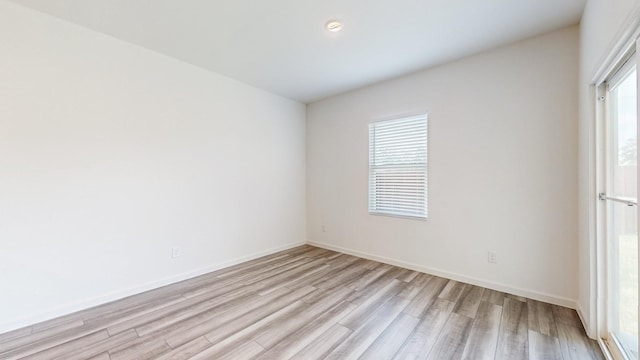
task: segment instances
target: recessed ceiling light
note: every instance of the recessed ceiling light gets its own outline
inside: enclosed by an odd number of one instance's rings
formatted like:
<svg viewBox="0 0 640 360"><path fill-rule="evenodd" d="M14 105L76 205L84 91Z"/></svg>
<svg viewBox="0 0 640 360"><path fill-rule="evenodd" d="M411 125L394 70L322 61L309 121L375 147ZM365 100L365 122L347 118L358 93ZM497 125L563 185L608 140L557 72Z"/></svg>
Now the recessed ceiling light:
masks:
<svg viewBox="0 0 640 360"><path fill-rule="evenodd" d="M331 32L336 32L340 31L343 26L343 25L340 21L336 20L329 20L325 25L326 29Z"/></svg>

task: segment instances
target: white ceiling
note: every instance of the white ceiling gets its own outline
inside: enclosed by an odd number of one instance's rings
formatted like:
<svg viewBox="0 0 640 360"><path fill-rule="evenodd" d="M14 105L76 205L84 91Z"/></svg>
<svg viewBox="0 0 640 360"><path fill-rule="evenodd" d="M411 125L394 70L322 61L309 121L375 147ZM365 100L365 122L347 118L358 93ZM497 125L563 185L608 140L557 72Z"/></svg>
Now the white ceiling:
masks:
<svg viewBox="0 0 640 360"><path fill-rule="evenodd" d="M234 0L12 0L17 3L142 46L289 98L307 103L339 93L453 60L494 47L574 24L579 22L586 0ZM342 20L345 25L340 33L329 33L324 28L325 21L335 18Z"/></svg>

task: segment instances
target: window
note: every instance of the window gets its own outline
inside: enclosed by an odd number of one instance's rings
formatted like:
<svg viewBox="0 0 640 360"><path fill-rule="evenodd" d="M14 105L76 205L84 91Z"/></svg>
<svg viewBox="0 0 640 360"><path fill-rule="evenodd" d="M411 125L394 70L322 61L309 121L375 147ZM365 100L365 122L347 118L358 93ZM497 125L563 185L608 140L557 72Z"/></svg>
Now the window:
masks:
<svg viewBox="0 0 640 360"><path fill-rule="evenodd" d="M590 280L595 290L595 303L589 304L598 310L597 324L592 324L592 333L600 336L599 343L616 359L638 359L639 330L639 300L638 205L638 130L640 126L638 87L640 79L640 28L626 30L629 37L620 40L617 50L611 53L596 75L592 95L592 104L595 111L594 138L590 140L590 149L595 155L591 190L599 192L597 206L591 214L597 240L595 248L597 256L590 262L590 269L595 269L596 277Z"/></svg>
<svg viewBox="0 0 640 360"><path fill-rule="evenodd" d="M417 116L393 120L377 122L369 124L369 213L376 214L419 218L427 219L427 114Z"/></svg>
<svg viewBox="0 0 640 360"><path fill-rule="evenodd" d="M602 117L604 127L603 136L604 152L602 162L604 172L602 178L605 191L602 206L602 225L605 230L603 241L606 247L607 259L607 317L608 343L626 359L638 359L638 230L637 193L638 185L637 152L638 102L636 60L633 53L631 59L622 66L601 85L600 90L603 95L603 106L605 110Z"/></svg>

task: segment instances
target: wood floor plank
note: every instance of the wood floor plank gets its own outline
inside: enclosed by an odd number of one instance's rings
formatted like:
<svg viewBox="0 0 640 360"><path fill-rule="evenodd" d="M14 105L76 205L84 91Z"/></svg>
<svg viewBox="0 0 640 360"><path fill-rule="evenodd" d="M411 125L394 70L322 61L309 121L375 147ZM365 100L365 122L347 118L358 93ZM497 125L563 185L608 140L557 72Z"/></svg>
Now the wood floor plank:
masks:
<svg viewBox="0 0 640 360"><path fill-rule="evenodd" d="M203 336L201 336L168 352L157 358L157 360L184 360L189 359L198 354L202 352L213 345Z"/></svg>
<svg viewBox="0 0 640 360"><path fill-rule="evenodd" d="M307 324L340 303L354 291L348 288L342 288L327 294L321 299L310 306L306 305L299 311L294 313L289 316L278 321L270 324L253 335L253 339L266 349L270 348L285 338L294 333Z"/></svg>
<svg viewBox="0 0 640 360"><path fill-rule="evenodd" d="M402 290L406 284L406 283L393 279L386 286L370 297L367 301L360 305L352 312L342 320L341 319L340 324L350 329L355 330L365 323L370 316L380 307Z"/></svg>
<svg viewBox="0 0 640 360"><path fill-rule="evenodd" d="M284 285L285 286L290 289L293 290L306 286L314 284L317 282L327 278L332 277L338 274L347 267L346 265L340 266L325 264L322 269L318 269L318 271L310 272L305 274L298 279L293 280ZM312 300L304 300L308 302L312 302Z"/></svg>
<svg viewBox="0 0 640 360"><path fill-rule="evenodd" d="M513 294L506 294L505 297L510 299L515 300L522 302L527 302L527 298L525 298L525 297Z"/></svg>
<svg viewBox="0 0 640 360"><path fill-rule="evenodd" d="M557 337L557 329L553 312L552 305L538 301L529 299L527 300L528 312L528 325L529 329L546 336Z"/></svg>
<svg viewBox="0 0 640 360"><path fill-rule="evenodd" d="M368 359L372 360L377 359L392 359L395 354L397 353L419 322L419 319L403 313L400 313L395 319L371 345L367 349L360 357L359 359Z"/></svg>
<svg viewBox="0 0 640 360"><path fill-rule="evenodd" d="M193 339L204 335L210 331L231 321L236 318L241 316L247 312L262 306L275 299L279 296L283 296L291 293L287 288L281 291L264 296L255 295L241 298L233 302L222 305L194 315L186 319L171 325L147 336L162 336L173 349Z"/></svg>
<svg viewBox="0 0 640 360"><path fill-rule="evenodd" d="M425 312L443 290L449 281L440 277L431 277L427 283L419 293L413 298L411 302L403 312L414 317L418 318L422 317Z"/></svg>
<svg viewBox="0 0 640 360"><path fill-rule="evenodd" d="M69 351L75 347L81 346L85 344L90 344L95 341L108 338L109 334L106 330L95 331L86 335L84 332L77 333L68 330L44 339L40 339L32 343L28 343L16 348L10 348L0 347L0 359L16 359L25 357L44 352L47 353L64 353L64 351Z"/></svg>
<svg viewBox="0 0 640 360"><path fill-rule="evenodd" d="M251 359L265 350L253 340L248 340L226 353L220 353L218 349L209 348L190 358L193 360L209 360L213 359L220 360L228 360Z"/></svg>
<svg viewBox="0 0 640 360"><path fill-rule="evenodd" d="M185 281L182 290L183 295L188 297L191 292L200 289L214 288L220 284L224 285L235 282L239 282L239 278L245 278L253 274L259 274L262 270L272 269L289 264L292 262L300 260L300 257L289 253L285 253L278 256L274 256L264 260L259 259L249 262L245 265L244 263L233 266L229 268L222 269Z"/></svg>
<svg viewBox="0 0 640 360"><path fill-rule="evenodd" d="M109 349L120 346L137 339L137 334L133 331L128 331L110 337L108 338L92 344L83 348L77 348L73 351L66 352L58 359L71 360L83 360L103 353ZM46 357L43 359L51 359L50 357Z"/></svg>
<svg viewBox="0 0 640 360"><path fill-rule="evenodd" d="M238 264L212 272L211 275L218 279L224 279L240 274L238 273L258 272L262 269L271 268L271 265L278 263L283 264L282 262L298 258L306 252L311 250L314 248L307 245L303 245L298 247L276 253ZM205 278L210 274L206 274L201 277ZM199 279L193 278L197 281Z"/></svg>
<svg viewBox="0 0 640 360"><path fill-rule="evenodd" d="M373 270L372 270L360 277L355 279L351 282L345 285L345 286L350 288L354 290L360 290L366 287L375 281L394 269L394 267L389 265L384 264L387 266L380 266Z"/></svg>
<svg viewBox="0 0 640 360"><path fill-rule="evenodd" d="M218 331L214 334L208 334L204 336L214 345L206 350L206 354L213 358L217 358L232 351L236 348L241 346L249 341L254 341L255 334L264 329L270 324L279 322L282 319L301 310L304 305L303 301L296 301L254 322L247 326L231 328L226 326L222 331ZM216 336L219 338L211 338ZM264 349L263 345L259 344Z"/></svg>
<svg viewBox="0 0 640 360"><path fill-rule="evenodd" d="M409 281L407 285L398 295L399 296L408 299L414 299L425 287L428 283L432 280L433 276L424 273L420 273L419 275L415 277L410 281Z"/></svg>
<svg viewBox="0 0 640 360"><path fill-rule="evenodd" d="M549 336L538 333L537 331L529 330L529 360L563 360L563 356L561 351L559 339L554 336Z"/></svg>
<svg viewBox="0 0 640 360"><path fill-rule="evenodd" d="M97 328L108 327L151 312L178 302L182 301L183 297L179 294L175 294L167 297L161 297L153 301L149 301L129 307L128 309L120 311L114 311L104 315L105 316L98 316L91 319L84 319L85 323L88 327Z"/></svg>
<svg viewBox="0 0 640 360"><path fill-rule="evenodd" d="M325 256L325 260L329 261L341 256L345 255L340 253L332 251L331 254L327 254L327 256Z"/></svg>
<svg viewBox="0 0 640 360"><path fill-rule="evenodd" d="M256 294L246 289L239 289L235 297L216 297L206 300L202 300L202 298L194 298L186 300L176 308L171 307L158 312L153 313L123 324L124 328L135 328L140 336L144 336L172 325L201 314L216 311L223 312L239 303L247 303L252 301L256 296ZM107 329L112 333L116 333L123 330L121 328L112 326ZM194 301L190 300L197 299Z"/></svg>
<svg viewBox="0 0 640 360"><path fill-rule="evenodd" d="M244 286L245 284L232 278L219 279L214 277L208 281L204 281L199 284L189 285L182 288L179 293L182 297L186 298L197 297L205 293L215 293L215 291L218 291L223 288L229 289L235 286L236 288Z"/></svg>
<svg viewBox="0 0 640 360"><path fill-rule="evenodd" d="M161 307L148 312L142 312L137 316L132 316L127 318L123 321L107 326L109 333L113 335L131 328L135 328L140 336L143 336L159 329L180 321L201 312L247 297L254 295L252 287L240 286L241 287L231 286L204 293L194 297L175 302L169 302L167 306Z"/></svg>
<svg viewBox="0 0 640 360"><path fill-rule="evenodd" d="M476 317L476 313L480 304L481 299L485 289L477 286L471 285L466 285L460 295L453 312L462 315L472 318Z"/></svg>
<svg viewBox="0 0 640 360"><path fill-rule="evenodd" d="M111 359L108 353L106 352L90 358L87 360L111 360Z"/></svg>
<svg viewBox="0 0 640 360"><path fill-rule="evenodd" d="M269 259L261 258L251 261L239 264L223 269L210 273L218 279L222 279L230 277L235 275L239 273L245 273L262 269L281 261L284 259L292 259L295 257L288 253L281 253L280 255L274 256ZM207 278L207 275L204 275L200 278Z"/></svg>
<svg viewBox="0 0 640 360"><path fill-rule="evenodd" d="M577 327L560 322L557 324L560 347L563 359L567 360L590 359L604 359L597 346L593 340L587 338L584 334L584 330Z"/></svg>
<svg viewBox="0 0 640 360"><path fill-rule="evenodd" d="M306 346L296 354L292 358L310 360L323 359L345 339L353 332L351 330L339 324L335 324L319 337ZM278 358L270 358L275 360Z"/></svg>
<svg viewBox="0 0 640 360"><path fill-rule="evenodd" d="M274 266L274 268L269 270L265 269L254 273L253 272L242 276L234 276L232 280L236 282L242 282L247 285L259 282L264 281L275 276L282 276L282 274L288 274L292 271L299 271L298 267L305 266L309 266L309 264L316 264L320 262L320 261L309 258L300 257L302 258L294 258L292 262L285 264L287 265Z"/></svg>
<svg viewBox="0 0 640 360"><path fill-rule="evenodd" d="M82 317L78 314L72 314L67 316L59 318L53 319L36 324L32 326L32 333L38 333L50 330L56 330L76 328L84 325L84 321Z"/></svg>
<svg viewBox="0 0 640 360"><path fill-rule="evenodd" d="M483 294L482 301L486 301L496 305L503 306L504 300L506 296L506 294L505 293L490 289L485 289L485 291Z"/></svg>
<svg viewBox="0 0 640 360"><path fill-rule="evenodd" d="M298 284L303 286L316 279L317 279L327 275L325 274L331 270L331 266L325 264L323 265L317 266L284 280L275 282L271 281L270 283L265 282L261 282L258 284L261 289L258 293L260 295L264 295L284 287L290 288L290 289L299 287Z"/></svg>
<svg viewBox="0 0 640 360"><path fill-rule="evenodd" d="M387 328L409 303L408 300L393 296L379 308L358 328L326 357L327 360L335 360L339 359L343 360L354 359L358 359L375 340Z"/></svg>
<svg viewBox="0 0 640 360"><path fill-rule="evenodd" d="M170 334L163 334L168 344L173 348L177 347L188 342L192 339L206 334L207 339L213 343L217 342L223 333L228 334L233 330L251 324L254 316L259 316L264 317L292 303L316 289L310 286L277 297L265 296L248 303L233 307L224 313L220 314L214 311L205 315L199 314L195 325L190 322L182 322L170 329Z"/></svg>
<svg viewBox="0 0 640 360"><path fill-rule="evenodd" d="M62 323L56 324L49 323L44 326L34 326L33 331L33 335L38 336L47 336L47 334L68 330L76 330L81 328L86 324L82 318L78 318L71 321L66 321Z"/></svg>
<svg viewBox="0 0 640 360"><path fill-rule="evenodd" d="M430 360L453 359L460 359L463 354L465 345L470 332L473 320L468 317L454 313L452 313L449 317L437 340L432 349L427 357Z"/></svg>
<svg viewBox="0 0 640 360"><path fill-rule="evenodd" d="M294 355L298 353L335 325L346 315L355 309L356 305L343 301L311 322L294 332L290 334L272 347L266 352L261 355L258 360L276 359L283 360L291 359ZM264 347L267 348L259 337L255 340Z"/></svg>
<svg viewBox="0 0 640 360"><path fill-rule="evenodd" d="M331 253L333 252L331 251L326 249L318 248L312 248L312 249L301 254L301 255L305 257L318 258L322 258L326 256Z"/></svg>
<svg viewBox="0 0 640 360"><path fill-rule="evenodd" d="M406 288L408 284L397 279L397 278L403 274L398 268L393 268L383 274L375 279L374 281L370 282L367 286L356 291L353 294L348 300L353 303L359 305L369 301L370 297L377 293L382 289L388 286L389 283L394 282L398 282L403 284L402 289Z"/></svg>
<svg viewBox="0 0 640 360"><path fill-rule="evenodd" d="M139 360L156 359L160 356L172 350L162 337L157 339L146 339L143 341L122 344L114 348L114 350L109 350L109 353L111 360L120 360L135 359Z"/></svg>
<svg viewBox="0 0 640 360"><path fill-rule="evenodd" d="M304 245L115 301L0 335L0 359L65 359L121 360L126 359L149 359L172 360L190 358L276 360L299 359L432 359L491 359L494 352L496 359L603 359L596 343L587 337L577 315L573 310L398 267L311 246Z"/></svg>
<svg viewBox="0 0 640 360"><path fill-rule="evenodd" d="M382 266L387 265L382 263L368 259L364 259L365 261L362 265L362 267L368 270L374 270Z"/></svg>
<svg viewBox="0 0 640 360"><path fill-rule="evenodd" d="M583 327L580 319L576 311L572 309L560 306L554 305L550 305L556 324L563 324L572 326L577 327L582 329Z"/></svg>
<svg viewBox="0 0 640 360"><path fill-rule="evenodd" d="M296 305L294 310L303 308L305 305L300 299L310 292L315 291L315 288L310 287L298 290L277 298L262 306L258 307L253 310L233 319L233 321L227 323L209 332L205 335L208 340L214 344L225 339L233 334L251 326L256 323L256 319L262 320L279 311L292 305Z"/></svg>
<svg viewBox="0 0 640 360"><path fill-rule="evenodd" d="M281 260L284 258L290 258L297 257L315 248L308 245L302 245L284 251L268 255L252 260L214 271L210 274L216 277L221 278L227 277L238 273L238 272L256 270L270 265L275 261ZM203 277L207 275L206 273Z"/></svg>
<svg viewBox="0 0 640 360"><path fill-rule="evenodd" d="M122 299L122 306L113 306L109 304L90 310L85 314L83 314L83 319L87 325L110 323L115 319L118 319L129 314L144 311L150 308L161 306L166 302L181 298L181 294L174 289L164 287L164 288L141 294L139 299L135 296Z"/></svg>
<svg viewBox="0 0 640 360"><path fill-rule="evenodd" d="M482 360L493 360L495 357L500 327L502 312L502 307L483 300L479 306L462 356L462 359L469 360L475 359Z"/></svg>
<svg viewBox="0 0 640 360"><path fill-rule="evenodd" d="M129 341L136 339L137 335L133 329L126 332L118 334L114 336L108 336L104 337L91 335L54 347L24 358L30 360L50 360L54 359L75 360L85 359L96 356L107 351L111 348Z"/></svg>
<svg viewBox="0 0 640 360"><path fill-rule="evenodd" d="M262 293L266 293L281 288L283 283L293 282L294 283L306 274L315 272L327 267L321 259L316 259L309 262L273 276L261 280L257 282L251 281L244 283L249 284L256 284L262 289Z"/></svg>
<svg viewBox="0 0 640 360"><path fill-rule="evenodd" d="M448 280L447 284L439 295L439 298L455 302L457 302L459 298L467 284L452 280Z"/></svg>
<svg viewBox="0 0 640 360"><path fill-rule="evenodd" d="M275 263L264 269L257 269L247 272L242 272L229 277L224 278L222 281L217 281L207 285L190 288L182 292L182 296L187 297L197 296L204 292L206 292L225 286L232 284L237 284L246 285L253 284L296 268L302 265L312 262L313 260L309 258L295 257L288 257L281 262Z"/></svg>
<svg viewBox="0 0 640 360"><path fill-rule="evenodd" d="M341 267L345 265L349 266L358 262L360 262L361 258L345 254L339 254L339 255L330 260L327 260L327 264L331 266Z"/></svg>
<svg viewBox="0 0 640 360"><path fill-rule="evenodd" d="M26 347L33 347L37 345L41 347L52 346L83 336L82 330L78 331L80 329L90 328L85 325L82 319L63 323L63 325L46 329L37 333L34 333L29 336L16 337L1 344L0 347L0 354ZM89 330L95 330L92 326Z"/></svg>
<svg viewBox="0 0 640 360"><path fill-rule="evenodd" d="M496 360L511 360L528 359L528 314L526 302L523 302L506 297L504 302L498 343L496 355Z"/></svg>
<svg viewBox="0 0 640 360"><path fill-rule="evenodd" d="M96 306L79 312L72 315L79 315L87 322L92 322L95 318L102 317L112 316L135 307L142 306L150 302L156 301L160 298L164 298L167 296L175 296L176 290L175 288L170 286L151 290L143 293L127 297L114 302L112 302Z"/></svg>
<svg viewBox="0 0 640 360"><path fill-rule="evenodd" d="M392 270L394 273L394 279L405 283L407 284L411 281L406 281L406 279L414 272L411 270L399 267L395 267ZM394 270L398 270L396 271L394 272Z"/></svg>
<svg viewBox="0 0 640 360"><path fill-rule="evenodd" d="M456 303L435 297L435 299L424 313L414 331L394 357L394 359L425 359L435 344L451 313Z"/></svg>
<svg viewBox="0 0 640 360"><path fill-rule="evenodd" d="M312 286L322 289L330 289L348 283L357 278L367 273L369 270L362 267L363 263L364 262L356 261L354 263L344 269L339 269L341 270L335 272L335 276L324 278L312 284Z"/></svg>
<svg viewBox="0 0 640 360"><path fill-rule="evenodd" d="M398 280L409 283L415 279L415 278L421 274L421 273L417 271L413 271L409 270L405 275L399 277Z"/></svg>
<svg viewBox="0 0 640 360"><path fill-rule="evenodd" d="M320 290L304 299L305 302L310 303L317 301L323 290L329 290L337 288L343 285L355 277L368 271L362 268L362 262L353 261L350 258L348 263L329 265L329 269L325 269L319 273L310 276L305 281L299 282L297 281L287 285L288 288L294 290L304 286L314 286ZM350 269L353 265L354 269Z"/></svg>

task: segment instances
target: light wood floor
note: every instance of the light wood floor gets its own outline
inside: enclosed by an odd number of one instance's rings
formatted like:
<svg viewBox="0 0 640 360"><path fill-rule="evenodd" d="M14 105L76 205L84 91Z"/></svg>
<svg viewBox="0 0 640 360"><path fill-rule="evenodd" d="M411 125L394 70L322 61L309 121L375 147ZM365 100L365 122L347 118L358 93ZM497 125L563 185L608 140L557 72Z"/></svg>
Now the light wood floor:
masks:
<svg viewBox="0 0 640 360"><path fill-rule="evenodd" d="M98 307L0 335L0 359L188 359L417 359L602 359L597 344L587 338L575 311L446 279L309 246L302 246Z"/></svg>

